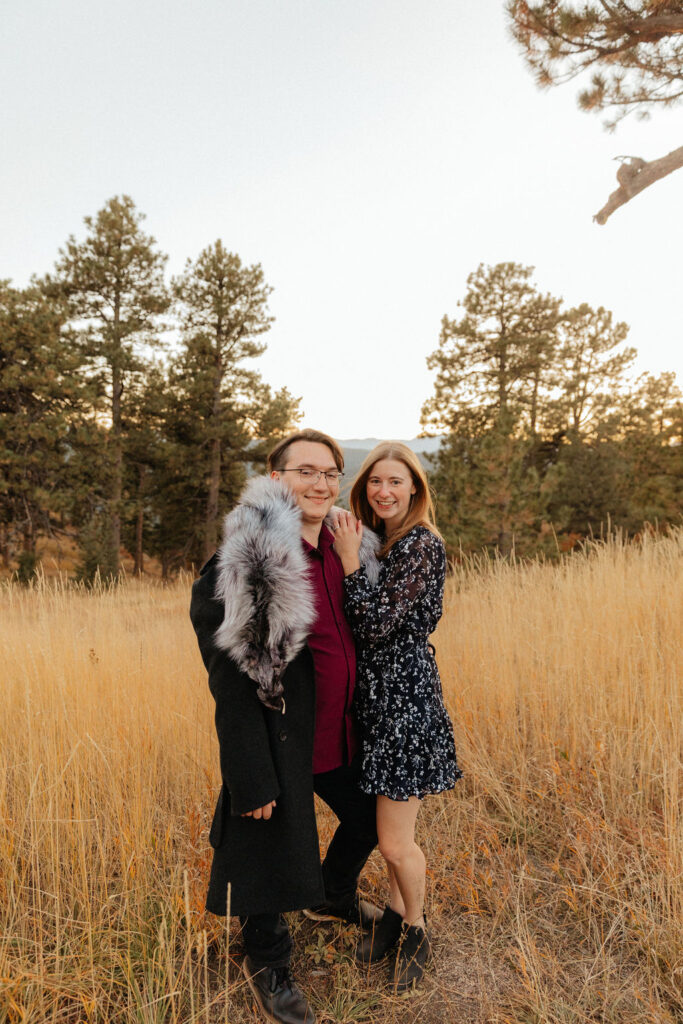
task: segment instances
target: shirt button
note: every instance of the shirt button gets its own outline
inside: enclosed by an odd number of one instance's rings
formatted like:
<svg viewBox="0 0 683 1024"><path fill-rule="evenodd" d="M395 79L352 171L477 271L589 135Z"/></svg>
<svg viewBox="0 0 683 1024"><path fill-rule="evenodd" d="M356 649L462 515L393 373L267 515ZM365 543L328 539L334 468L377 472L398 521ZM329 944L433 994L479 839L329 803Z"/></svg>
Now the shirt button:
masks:
<svg viewBox="0 0 683 1024"><path fill-rule="evenodd" d="M283 742L286 741L287 737L287 732L284 730L280 730L278 734L278 736L279 740Z"/></svg>

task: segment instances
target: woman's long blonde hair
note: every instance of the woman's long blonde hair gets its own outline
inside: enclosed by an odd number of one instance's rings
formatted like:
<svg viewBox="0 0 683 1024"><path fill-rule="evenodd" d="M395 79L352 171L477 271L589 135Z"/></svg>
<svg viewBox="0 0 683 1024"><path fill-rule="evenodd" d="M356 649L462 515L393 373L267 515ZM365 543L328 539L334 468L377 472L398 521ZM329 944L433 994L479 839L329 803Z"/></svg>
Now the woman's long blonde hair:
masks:
<svg viewBox="0 0 683 1024"><path fill-rule="evenodd" d="M433 502L425 471L417 455L402 442L389 441L378 444L366 457L353 484L350 495L350 506L353 513L363 524L378 532L382 530L382 521L375 513L367 500L367 482L376 463L382 460L391 459L401 461L410 472L416 491L411 497L409 509L400 529L385 542L379 556L384 557L395 543L417 525L422 525L436 535L441 536L436 528Z"/></svg>

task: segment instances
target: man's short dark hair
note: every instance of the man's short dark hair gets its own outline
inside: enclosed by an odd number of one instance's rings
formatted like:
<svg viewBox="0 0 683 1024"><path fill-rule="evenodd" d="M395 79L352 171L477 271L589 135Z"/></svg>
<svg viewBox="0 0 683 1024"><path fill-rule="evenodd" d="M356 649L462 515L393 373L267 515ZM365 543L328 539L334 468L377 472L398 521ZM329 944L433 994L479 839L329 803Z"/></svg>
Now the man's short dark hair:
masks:
<svg viewBox="0 0 683 1024"><path fill-rule="evenodd" d="M287 461L287 451L291 445L298 441L304 441L322 444L328 447L332 454L338 470L342 473L344 466L344 457L341 449L335 440L328 435L313 429L305 429L289 435L280 441L271 451L268 456L268 468L270 472L284 469Z"/></svg>

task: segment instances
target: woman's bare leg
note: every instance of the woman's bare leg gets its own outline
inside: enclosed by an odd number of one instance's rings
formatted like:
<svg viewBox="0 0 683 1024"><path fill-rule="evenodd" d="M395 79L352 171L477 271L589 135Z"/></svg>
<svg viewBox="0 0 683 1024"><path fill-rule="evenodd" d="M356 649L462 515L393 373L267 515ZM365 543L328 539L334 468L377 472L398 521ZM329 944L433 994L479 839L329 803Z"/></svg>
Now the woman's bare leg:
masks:
<svg viewBox="0 0 683 1024"><path fill-rule="evenodd" d="M390 870L390 887L394 883L403 902L403 917L407 924L425 928L423 912L425 885L425 858L414 838L416 817L420 806L420 799L411 796L407 801L395 801L383 796L377 796L377 827L380 850ZM392 904L392 909L400 910Z"/></svg>
<svg viewBox="0 0 683 1024"><path fill-rule="evenodd" d="M391 865L387 863L389 879L389 885L390 895L389 904L390 908L403 917L405 916L405 907L394 869Z"/></svg>

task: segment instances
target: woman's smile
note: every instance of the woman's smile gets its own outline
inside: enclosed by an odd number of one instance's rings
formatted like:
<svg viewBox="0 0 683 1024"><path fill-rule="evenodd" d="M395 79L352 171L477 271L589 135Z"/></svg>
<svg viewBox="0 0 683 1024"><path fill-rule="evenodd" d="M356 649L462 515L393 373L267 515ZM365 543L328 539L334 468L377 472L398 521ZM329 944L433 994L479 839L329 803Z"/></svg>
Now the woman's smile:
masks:
<svg viewBox="0 0 683 1024"><path fill-rule="evenodd" d="M411 498L416 489L409 471L400 460L384 459L378 461L373 467L366 486L367 500L374 512L383 521L388 534L400 527L410 507Z"/></svg>

